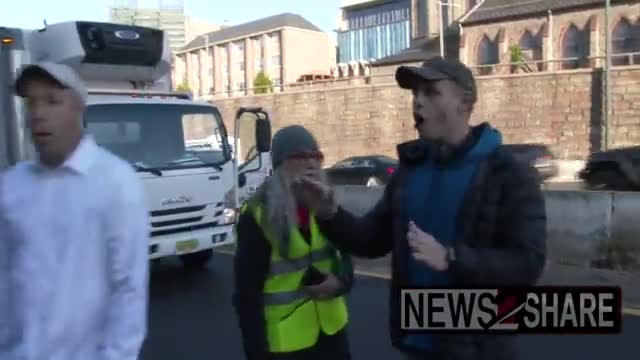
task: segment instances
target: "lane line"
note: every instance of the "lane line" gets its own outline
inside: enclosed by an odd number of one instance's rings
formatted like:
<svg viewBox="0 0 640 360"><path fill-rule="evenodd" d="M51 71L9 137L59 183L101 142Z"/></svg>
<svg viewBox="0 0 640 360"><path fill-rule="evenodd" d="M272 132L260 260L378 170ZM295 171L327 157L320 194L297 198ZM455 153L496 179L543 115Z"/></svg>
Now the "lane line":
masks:
<svg viewBox="0 0 640 360"><path fill-rule="evenodd" d="M371 271L356 269L354 272L356 275L386 280L390 280L391 278L389 274L375 271ZM622 314L631 316L640 317L640 308L630 307L622 307ZM222 250L224 249L217 250L213 249L217 252L227 255L232 255L235 253L230 250Z"/></svg>

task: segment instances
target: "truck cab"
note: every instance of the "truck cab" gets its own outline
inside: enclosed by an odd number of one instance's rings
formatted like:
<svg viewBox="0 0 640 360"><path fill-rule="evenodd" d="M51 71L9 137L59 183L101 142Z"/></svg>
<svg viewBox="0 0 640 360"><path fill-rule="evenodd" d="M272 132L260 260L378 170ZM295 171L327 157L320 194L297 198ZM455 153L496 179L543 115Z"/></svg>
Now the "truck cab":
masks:
<svg viewBox="0 0 640 360"><path fill-rule="evenodd" d="M3 91L10 88L20 67L43 60L67 64L75 69L86 83L89 91L84 121L87 132L92 135L98 144L131 164L144 184L151 220L150 260L178 255L186 266L199 268L207 264L213 253L213 249L233 242L232 229L239 200L230 204L224 201L227 193L242 187L238 180L244 172L239 166L220 112L211 103L194 101L189 94L172 91L170 81L170 54L165 33L160 30L135 26L93 22L65 22L46 26L43 30L0 29L3 42L0 49L0 65L7 65L0 78ZM0 93L0 117L5 115L4 162L8 167L18 161L33 159L33 148L27 135L22 100L10 93ZM234 130L253 128L251 133L243 132L242 146L254 144L257 157L249 159L251 173L265 172L269 166L270 120L261 109L245 109L235 120Z"/></svg>

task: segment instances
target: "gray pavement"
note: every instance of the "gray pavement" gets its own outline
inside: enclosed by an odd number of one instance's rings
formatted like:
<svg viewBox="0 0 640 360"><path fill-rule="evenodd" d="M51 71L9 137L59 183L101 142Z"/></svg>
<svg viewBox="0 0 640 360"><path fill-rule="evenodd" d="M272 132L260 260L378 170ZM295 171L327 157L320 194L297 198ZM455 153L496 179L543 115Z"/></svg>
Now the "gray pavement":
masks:
<svg viewBox="0 0 640 360"><path fill-rule="evenodd" d="M586 186L583 182L573 181L566 181L564 182L549 182L543 183L541 187L544 190L565 191L569 191L586 190Z"/></svg>
<svg viewBox="0 0 640 360"><path fill-rule="evenodd" d="M243 359L240 335L231 305L232 269L230 255L217 254L209 268L199 272L187 272L176 262L164 259L153 266L151 289L150 329L149 336L144 348L142 360L209 360L213 359L228 360ZM521 345L522 360L562 360L575 359L584 360L609 358L617 360L638 359L637 339L640 332L640 318L625 316L622 335L601 336L521 336L519 340ZM386 280L359 276L349 300L351 315L350 329L354 359L374 359L397 360L403 359L389 344L387 332L387 309L388 285Z"/></svg>

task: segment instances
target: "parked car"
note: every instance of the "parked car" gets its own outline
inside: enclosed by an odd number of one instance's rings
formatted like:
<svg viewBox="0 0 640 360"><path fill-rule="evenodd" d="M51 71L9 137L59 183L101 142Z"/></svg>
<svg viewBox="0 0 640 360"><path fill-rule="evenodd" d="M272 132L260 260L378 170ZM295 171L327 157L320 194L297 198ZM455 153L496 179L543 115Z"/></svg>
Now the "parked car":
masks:
<svg viewBox="0 0 640 360"><path fill-rule="evenodd" d="M367 156L351 157L343 160L326 169L325 170L329 181L335 185L351 185L378 186L382 186L386 184L391 174L396 171L398 164L397 160L384 155L373 155Z"/></svg>
<svg viewBox="0 0 640 360"><path fill-rule="evenodd" d="M580 171L579 176L586 184L589 189L599 190L632 191L640 191L640 145L593 153L588 159L584 169Z"/></svg>
<svg viewBox="0 0 640 360"><path fill-rule="evenodd" d="M538 172L541 181L545 181L558 175L558 167L554 156L547 146L540 144L505 144L505 147L511 150L512 154L516 157L517 160L527 163L535 168Z"/></svg>

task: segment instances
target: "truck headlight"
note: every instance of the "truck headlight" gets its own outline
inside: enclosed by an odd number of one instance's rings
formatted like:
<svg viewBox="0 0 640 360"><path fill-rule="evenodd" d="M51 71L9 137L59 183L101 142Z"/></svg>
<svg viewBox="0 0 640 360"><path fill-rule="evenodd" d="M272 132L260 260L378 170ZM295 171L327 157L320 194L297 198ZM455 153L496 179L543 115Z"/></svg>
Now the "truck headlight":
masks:
<svg viewBox="0 0 640 360"><path fill-rule="evenodd" d="M236 221L236 211L232 208L226 208L223 210L222 219L222 225L227 225L234 224Z"/></svg>

